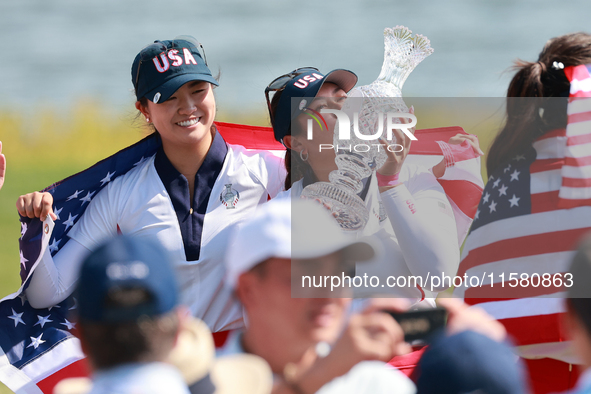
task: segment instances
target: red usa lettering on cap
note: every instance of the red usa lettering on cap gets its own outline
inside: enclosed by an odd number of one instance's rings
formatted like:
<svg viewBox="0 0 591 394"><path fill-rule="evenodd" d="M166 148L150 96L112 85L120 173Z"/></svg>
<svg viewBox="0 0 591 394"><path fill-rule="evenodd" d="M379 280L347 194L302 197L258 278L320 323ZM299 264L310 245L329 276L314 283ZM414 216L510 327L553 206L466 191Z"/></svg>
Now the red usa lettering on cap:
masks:
<svg viewBox="0 0 591 394"><path fill-rule="evenodd" d="M175 67L180 67L183 63L187 65L191 63L197 66L197 63L189 49L183 48L184 59L178 55L179 51L175 49L170 50L167 54L163 53L159 55L159 56L162 61L162 65L157 56L153 58L153 61L157 70L161 73L165 72L169 69L171 65ZM173 61L170 65L169 59Z"/></svg>
<svg viewBox="0 0 591 394"><path fill-rule="evenodd" d="M303 77L298 79L293 85L301 89L306 88L310 83L314 82L323 78L323 76L317 73L312 73L311 75L307 75Z"/></svg>

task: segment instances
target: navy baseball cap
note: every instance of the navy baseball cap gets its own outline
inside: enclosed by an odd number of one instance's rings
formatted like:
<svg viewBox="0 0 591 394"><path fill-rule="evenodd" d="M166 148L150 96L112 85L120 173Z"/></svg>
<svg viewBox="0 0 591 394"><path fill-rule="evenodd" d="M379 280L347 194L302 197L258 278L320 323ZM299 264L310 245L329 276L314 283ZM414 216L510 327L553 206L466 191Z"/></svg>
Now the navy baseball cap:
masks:
<svg viewBox="0 0 591 394"><path fill-rule="evenodd" d="M174 270L167 252L156 240L121 235L108 240L91 252L82 264L76 292L78 303L78 316L85 320L104 323L111 323L137 320L140 316L157 316L168 312L174 309L178 302L178 288ZM115 294L119 290L141 290L150 296L146 297L138 297L138 300L127 299L114 306L109 302L110 296Z"/></svg>
<svg viewBox="0 0 591 394"><path fill-rule="evenodd" d="M276 140L282 142L283 138L288 135L291 123L296 117L300 115L316 96L323 84L329 82L337 85L347 93L356 85L358 79L357 75L351 71L343 69L336 69L324 75L318 71L310 71L295 76L287 82L281 93L275 116L270 116L273 120L273 129ZM298 104L291 106L294 98L303 98Z"/></svg>
<svg viewBox="0 0 591 394"><path fill-rule="evenodd" d="M192 81L205 81L218 86L217 82L200 53L195 43L186 39L176 39L174 40L156 41L142 49L133 61L131 72L132 80L136 94L137 100L145 97L155 103L164 102L185 83Z"/></svg>
<svg viewBox="0 0 591 394"><path fill-rule="evenodd" d="M473 331L465 331L448 337L443 333L431 343L419 361L418 369L417 392L427 394L457 394L466 393L509 394L521 394L529 392L526 381L526 373L524 364L517 359L510 346L504 343L499 343L485 336Z"/></svg>

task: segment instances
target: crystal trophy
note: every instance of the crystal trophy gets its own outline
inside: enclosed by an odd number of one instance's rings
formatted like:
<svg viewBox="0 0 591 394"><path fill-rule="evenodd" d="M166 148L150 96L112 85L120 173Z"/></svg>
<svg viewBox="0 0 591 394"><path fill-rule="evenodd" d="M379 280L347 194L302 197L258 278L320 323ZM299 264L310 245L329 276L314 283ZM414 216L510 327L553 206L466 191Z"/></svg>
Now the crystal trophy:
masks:
<svg viewBox="0 0 591 394"><path fill-rule="evenodd" d="M428 39L421 35L412 36L412 32L407 27L398 26L384 29L385 53L381 71L377 79L372 84L352 89L342 109L352 122L350 128L358 127L356 132L371 137L384 126L380 116L387 113L408 113L408 109L401 97L401 89L409 75L419 63L433 52ZM373 141L373 148L363 151L355 151L350 147L366 145L368 141L359 137L354 133L350 133L351 138L347 140L339 140L338 122L333 143L336 153L335 161L338 168L329 174L329 182L317 182L308 186L303 190L302 197L319 200L330 208L337 221L343 230L356 231L363 229L370 216L364 201L357 195L363 190L363 179L368 177L384 163L387 157L383 148L379 148L377 139Z"/></svg>

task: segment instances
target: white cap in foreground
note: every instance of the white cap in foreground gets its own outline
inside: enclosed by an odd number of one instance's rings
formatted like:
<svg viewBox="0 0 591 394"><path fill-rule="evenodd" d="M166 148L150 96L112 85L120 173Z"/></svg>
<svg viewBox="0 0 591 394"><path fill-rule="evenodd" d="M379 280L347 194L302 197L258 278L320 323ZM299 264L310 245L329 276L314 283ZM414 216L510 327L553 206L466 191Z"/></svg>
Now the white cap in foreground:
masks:
<svg viewBox="0 0 591 394"><path fill-rule="evenodd" d="M341 250L346 259L355 262L370 260L375 254L374 244L364 240L355 240L354 236L344 233L330 214L328 210L315 201L283 199L271 201L260 206L253 216L237 227L230 240L229 249L226 254L227 281L230 286L235 287L239 276L260 263L270 258L303 259L310 259L325 256Z"/></svg>

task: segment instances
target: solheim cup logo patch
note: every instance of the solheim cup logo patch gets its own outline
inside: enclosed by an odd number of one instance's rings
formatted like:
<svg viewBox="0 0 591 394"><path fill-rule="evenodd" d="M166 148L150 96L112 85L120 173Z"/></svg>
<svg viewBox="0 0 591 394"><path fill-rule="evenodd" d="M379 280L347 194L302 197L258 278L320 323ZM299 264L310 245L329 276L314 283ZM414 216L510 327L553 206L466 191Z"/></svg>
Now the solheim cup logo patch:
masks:
<svg viewBox="0 0 591 394"><path fill-rule="evenodd" d="M232 183L228 184L225 184L225 190L220 193L220 200L223 205L226 206L226 209L234 209L240 197L239 192L232 188Z"/></svg>

